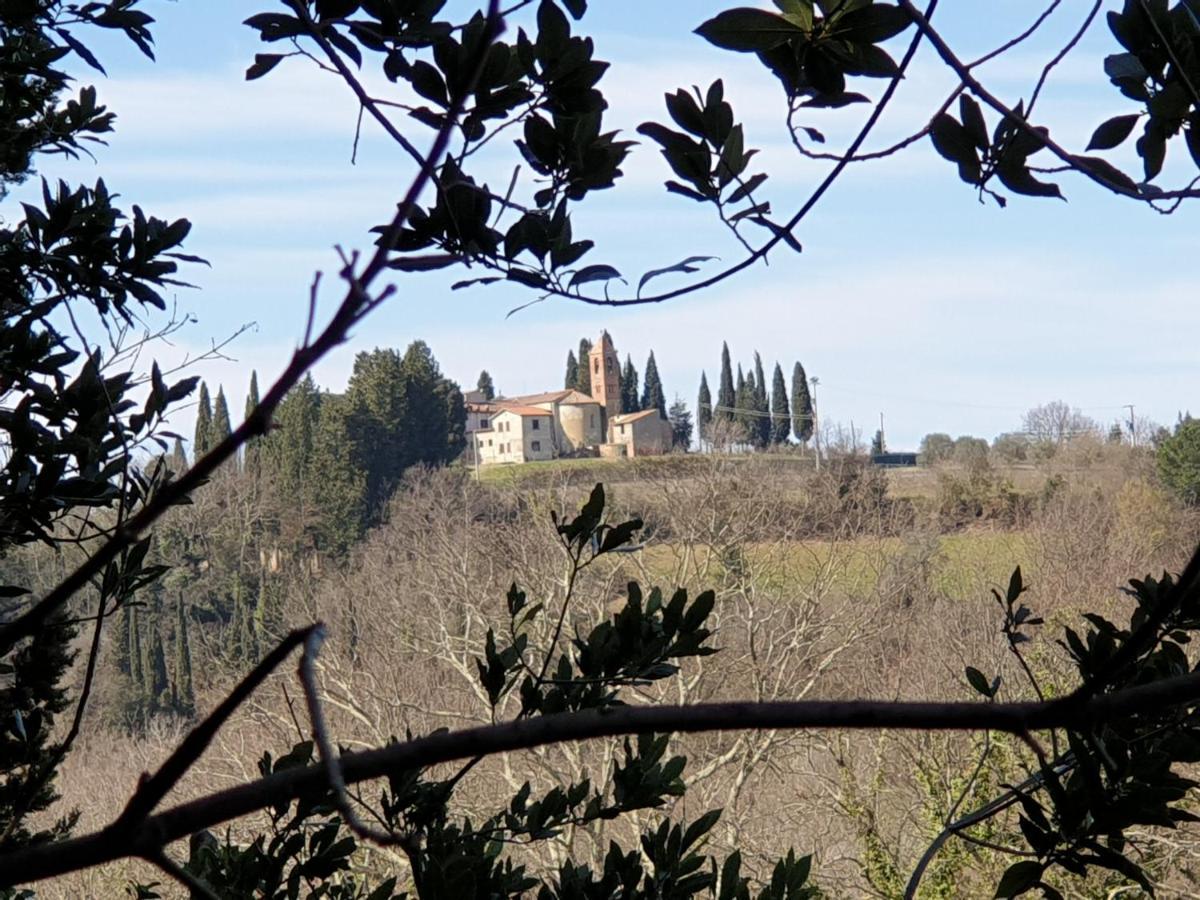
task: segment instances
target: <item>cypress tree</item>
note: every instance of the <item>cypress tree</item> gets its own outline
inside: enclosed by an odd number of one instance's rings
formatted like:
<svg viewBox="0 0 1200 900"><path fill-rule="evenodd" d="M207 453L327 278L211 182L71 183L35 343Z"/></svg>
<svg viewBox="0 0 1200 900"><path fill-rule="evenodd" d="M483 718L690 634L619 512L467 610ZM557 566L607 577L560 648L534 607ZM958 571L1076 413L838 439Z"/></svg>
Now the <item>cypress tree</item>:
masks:
<svg viewBox="0 0 1200 900"><path fill-rule="evenodd" d="M806 373L800 362L795 362L792 377L792 393L791 410L793 418L793 430L796 437L800 442L805 443L812 437L814 424L813 411Z"/></svg>
<svg viewBox="0 0 1200 900"><path fill-rule="evenodd" d="M213 413L209 391L205 382L201 382L199 396L193 444L193 458L197 460L207 453L212 446L211 437L211 432Z"/></svg>
<svg viewBox="0 0 1200 900"><path fill-rule="evenodd" d="M627 358L621 373L620 386L620 399L621 413L630 413L640 411L638 385L639 375L631 360L631 356L627 353Z"/></svg>
<svg viewBox="0 0 1200 900"><path fill-rule="evenodd" d="M253 438L244 445L244 470L257 479L261 470L261 453L260 442L258 438ZM245 406L244 421L249 419L258 405L260 399L256 371L252 370L249 388Z"/></svg>
<svg viewBox="0 0 1200 900"><path fill-rule="evenodd" d="M756 448L763 449L769 444L771 432L771 420L769 414L769 405L765 375L760 354L755 350L754 394L753 395L755 416L753 420L752 437Z"/></svg>
<svg viewBox="0 0 1200 900"><path fill-rule="evenodd" d="M274 609L271 592L269 588L267 573L263 570L259 572L258 589L256 597L254 612L254 632L258 642L262 644L275 623Z"/></svg>
<svg viewBox="0 0 1200 900"><path fill-rule="evenodd" d="M129 676L131 672L130 662L131 624L132 608L123 603L120 612L120 618L117 627L117 636L114 642L115 660L118 671L124 675Z"/></svg>
<svg viewBox="0 0 1200 900"><path fill-rule="evenodd" d="M651 351L646 364L643 392L640 405L640 409L657 409L663 419L667 419L667 412L664 393L655 358L653 351Z"/></svg>
<svg viewBox="0 0 1200 900"><path fill-rule="evenodd" d="M736 394L731 369L730 356L727 343L722 343L721 366L717 399L717 409L713 411L712 420L718 422L733 422L733 409L736 405Z"/></svg>
<svg viewBox="0 0 1200 900"><path fill-rule="evenodd" d="M482 370L479 376L476 389L482 393L485 400L490 401L494 399L496 395L494 384L492 378L486 370Z"/></svg>
<svg viewBox="0 0 1200 900"><path fill-rule="evenodd" d="M744 374L739 363L737 374L737 385L735 397L735 406L737 411L734 416L734 422L738 427L740 441L754 443L756 423L753 413L755 402L755 389L753 372L748 378Z"/></svg>
<svg viewBox="0 0 1200 900"><path fill-rule="evenodd" d="M784 376L780 364L776 362L773 373L771 396L771 443L778 446L786 444L791 430L791 416Z"/></svg>
<svg viewBox="0 0 1200 900"><path fill-rule="evenodd" d="M188 467L188 462L186 452L183 446L182 439L177 436L174 441L172 452L168 462L168 467L173 474L177 476L183 473Z"/></svg>
<svg viewBox="0 0 1200 900"><path fill-rule="evenodd" d="M702 371L702 375L698 397L696 420L701 443L711 440L711 423L713 418L711 394L706 378L706 373Z"/></svg>
<svg viewBox="0 0 1200 900"><path fill-rule="evenodd" d="M231 435L231 421L227 401L223 392L223 387L219 386L213 409L213 414L209 432L209 447L214 447Z"/></svg>
<svg viewBox="0 0 1200 900"><path fill-rule="evenodd" d="M177 605L173 691L175 708L179 712L189 716L194 710L194 693L192 675L192 667L187 620L181 593Z"/></svg>
<svg viewBox="0 0 1200 900"><path fill-rule="evenodd" d="M143 653L141 641L141 629L137 607L127 607L128 613L128 636L129 640L127 652L128 660L128 672L134 695L140 698L144 681L143 672Z"/></svg>
<svg viewBox="0 0 1200 900"><path fill-rule="evenodd" d="M148 710L156 707L168 688L168 678L161 634L154 623L150 623L147 629L147 633L141 643L144 655L142 664L143 686L143 695L146 699Z"/></svg>
<svg viewBox="0 0 1200 900"><path fill-rule="evenodd" d="M578 381L576 388L581 392L587 395L592 396L590 352L592 348L590 340L584 338L580 340L577 356L578 368Z"/></svg>
<svg viewBox="0 0 1200 900"><path fill-rule="evenodd" d="M877 429L873 437L870 450L871 456L875 456L880 455L886 452L886 448L884 440L883 430Z"/></svg>
<svg viewBox="0 0 1200 900"><path fill-rule="evenodd" d="M579 377L579 364L576 358L574 349L568 351L564 381L564 388L573 390L577 388Z"/></svg>

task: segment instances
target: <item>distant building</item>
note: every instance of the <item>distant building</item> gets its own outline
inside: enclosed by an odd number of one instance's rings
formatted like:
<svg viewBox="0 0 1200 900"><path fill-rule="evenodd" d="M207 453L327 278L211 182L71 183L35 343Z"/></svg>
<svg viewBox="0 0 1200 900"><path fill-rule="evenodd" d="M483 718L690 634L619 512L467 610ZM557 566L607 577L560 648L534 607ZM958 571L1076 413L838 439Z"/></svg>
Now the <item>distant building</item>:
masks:
<svg viewBox="0 0 1200 900"><path fill-rule="evenodd" d="M479 464L516 463L555 459L553 415L541 407L512 406L502 408L489 418L489 428L478 430L474 435Z"/></svg>
<svg viewBox="0 0 1200 900"><path fill-rule="evenodd" d="M655 408L632 413L617 415L612 418L610 427L609 444L624 446L624 455L631 458L636 456L661 455L669 452L672 444L672 430L669 424Z"/></svg>
<svg viewBox="0 0 1200 900"><path fill-rule="evenodd" d="M918 463L918 454L909 452L887 452L889 453L875 454L871 456L871 463L876 466L887 468L900 467L915 467Z"/></svg>
<svg viewBox="0 0 1200 900"><path fill-rule="evenodd" d="M518 463L574 456L632 457L668 453L671 448L671 428L657 409L625 414L620 414L620 372L618 356L610 336L605 330L592 348L586 363L591 367L591 396L573 389L485 400L481 392L471 391L464 394L467 413L466 430L480 464Z"/></svg>

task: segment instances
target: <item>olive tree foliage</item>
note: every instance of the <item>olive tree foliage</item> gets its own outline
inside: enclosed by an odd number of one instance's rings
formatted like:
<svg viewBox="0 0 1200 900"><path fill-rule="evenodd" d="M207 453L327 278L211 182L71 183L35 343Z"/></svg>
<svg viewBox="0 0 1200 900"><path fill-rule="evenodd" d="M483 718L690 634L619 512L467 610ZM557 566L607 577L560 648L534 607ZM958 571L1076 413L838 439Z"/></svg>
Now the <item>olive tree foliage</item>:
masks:
<svg viewBox="0 0 1200 900"><path fill-rule="evenodd" d="M0 225L0 434L0 623L19 616L31 587L10 557L17 547L39 541L65 553L116 534L130 515L152 502L170 476L165 465L138 466L139 457L165 453L174 435L162 428L167 411L193 392L195 377L171 382L156 364L147 373L132 370L141 345L176 326L165 315L164 290L184 284L177 278L178 263L199 261L179 250L191 227L187 220L156 219L135 205L127 213L102 179L89 186L42 181L40 192L18 207L10 200ZM50 825L34 826L30 818L53 804L55 771L78 735L94 674L101 624L163 571L147 561L148 538L125 546L72 605L55 609L34 636L19 645L0 643L0 851L65 835L74 819L69 811ZM81 63L100 68L80 37L98 28L121 32L150 56L149 19L126 3L6 3L0 22L0 194L36 175L39 157L49 154L76 156L102 144L115 119L90 86L75 88L63 68ZM93 618L83 688L73 697L63 685L80 621ZM104 326L106 342L88 341L78 322ZM69 725L58 724L69 710Z"/></svg>
<svg viewBox="0 0 1200 900"><path fill-rule="evenodd" d="M325 324L310 322L305 341L249 418L174 482L114 481L121 469L69 442L32 456L16 438L5 471L4 498L32 539L44 535L54 516L83 502L114 504L126 517L57 588L14 611L0 629L5 665L50 659L37 644L84 586L101 581L101 612L129 596L144 580L144 537L157 518L268 427L275 408L303 374L392 292L376 285L388 275L470 267L454 288L513 282L536 293L607 305L659 302L713 285L778 251L800 252L797 229L849 165L906 149L926 137L980 198L1059 197L1064 175L1169 213L1200 191L1158 183L1169 147L1200 161L1200 25L1190 1L1131 0L1105 16L1115 46L1096 71L1114 85L1113 112L1082 150L1061 145L1037 102L1044 83L1098 18L1100 3L1062 8L1052 1L1022 34L998 39L995 52L973 62L960 58L935 25L936 0L920 9L909 0L775 0L774 9L733 8L697 25L697 36L719 50L754 55L777 84L781 122L797 154L830 164L828 173L795 210L779 212L720 77L667 94L664 115L637 128L672 170L665 189L721 223L744 255L711 276L682 282L717 255L700 252L627 279L575 225L574 213L594 192L616 187L635 141L605 128L604 62L587 30L587 0L522 0L461 16L440 0L283 0L246 21L267 45L246 71L254 79L314 61L345 83L354 103L412 159L414 175L368 256L348 256L339 277L343 298ZM736 853L718 861L701 844L717 813L681 823L662 818L630 849L613 844L601 867L564 864L552 878L534 879L504 850L514 842L549 841L565 824L597 822L675 797L685 760L666 756L665 732L690 730L805 727L993 728L1021 736L1029 748L1029 777L985 806L950 822L911 877L909 894L943 843L1005 812L1018 817L997 896L1061 896L1062 878L1100 868L1150 889L1124 834L1131 824L1174 825L1190 816L1181 806L1193 785L1175 767L1200 756L1194 701L1200 690L1182 646L1200 625L1200 561L1179 576L1131 582L1132 615L1126 625L1095 616L1062 638L1080 678L1076 690L1048 701L1030 665L1025 684L1009 685L974 667L964 675L984 703L621 706L631 688L676 676L679 659L707 654L712 598L629 589L613 620L567 632L568 601L550 610L515 586L505 601L511 627L487 641L476 671L489 705L511 704L515 718L468 733L412 736L373 751L338 754L324 725L312 664L321 644L319 626L296 632L279 645L136 791L125 810L104 832L16 851L0 860L0 887L134 854L148 858L200 896L243 892L386 897L410 889L423 898L460 895L801 897L811 894L807 859L788 856L760 884L747 881ZM118 456L189 388L152 377L149 406L100 409L93 399L70 408L69 365L40 310L64 295L84 297L100 315L119 316L132 303L158 305L187 223L161 223L134 209L131 224L118 228L106 187L48 190L16 231L16 262L5 261L6 319L33 350L4 385L27 385L9 420L41 442L87 418L102 451ZM150 18L131 0L81 4L28 0L3 11L4 41L34 116L68 115L71 128L45 127L17 157L42 149L74 152L80 141L112 124L87 92L59 107L53 62L69 53L100 65L71 30L81 23L121 29L148 53ZM264 756L261 780L156 815L155 809L236 707L297 647L312 736L279 760ZM457 817L453 793L482 755L586 737L633 733L606 784L579 783L537 797L525 789L483 821ZM862 150L922 44L955 73L959 86L895 147ZM1027 98L1001 98L984 84L987 61L1016 49L1056 13L1081 16L1073 40L1031 76ZM573 572L633 541L638 522L608 523L599 489L577 517L553 522ZM184 869L163 852L168 842L257 810L270 810L272 833L248 845L201 846ZM407 878L368 886L348 873L358 839L398 845L409 863ZM1005 637L1013 654L1042 619L1023 604L1019 572L997 597ZM845 149L821 151L823 110L862 107L862 127ZM47 781L24 757L27 730L4 738L6 778L37 787ZM346 785L386 777L373 826L360 821ZM1130 176L1099 155L1133 137L1143 171ZM534 649L522 630L528 619L555 615L551 643ZM507 150L515 176L494 188L480 174ZM361 73L380 69L396 95L373 95ZM5 110L21 134L27 112ZM434 764L460 761L449 779ZM79 369L96 386L90 358ZM73 251L89 265L63 265Z"/></svg>

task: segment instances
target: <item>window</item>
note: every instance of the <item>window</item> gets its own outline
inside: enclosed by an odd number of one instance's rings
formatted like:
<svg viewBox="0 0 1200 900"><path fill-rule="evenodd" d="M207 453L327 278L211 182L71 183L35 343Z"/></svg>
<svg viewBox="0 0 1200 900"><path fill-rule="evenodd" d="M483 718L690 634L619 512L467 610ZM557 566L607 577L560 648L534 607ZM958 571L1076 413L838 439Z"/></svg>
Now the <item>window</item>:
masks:
<svg viewBox="0 0 1200 900"><path fill-rule="evenodd" d="M593 360L593 364L594 372L598 374L600 370L600 364L598 358Z"/></svg>
<svg viewBox="0 0 1200 900"><path fill-rule="evenodd" d="M532 452L540 452L541 448L540 445L540 441L534 440L531 445Z"/></svg>
<svg viewBox="0 0 1200 900"><path fill-rule="evenodd" d="M479 428L482 429L487 429L489 426L489 421L486 417L480 419L480 423Z"/></svg>
<svg viewBox="0 0 1200 900"><path fill-rule="evenodd" d="M624 435L625 433L625 426L626 425L622 424L619 426L619 430L620 434Z"/></svg>
<svg viewBox="0 0 1200 900"><path fill-rule="evenodd" d="M540 430L540 419L534 418L532 421L532 430Z"/></svg>
<svg viewBox="0 0 1200 900"><path fill-rule="evenodd" d="M610 374L613 370L613 361L611 357L607 357L606 360L606 369Z"/></svg>

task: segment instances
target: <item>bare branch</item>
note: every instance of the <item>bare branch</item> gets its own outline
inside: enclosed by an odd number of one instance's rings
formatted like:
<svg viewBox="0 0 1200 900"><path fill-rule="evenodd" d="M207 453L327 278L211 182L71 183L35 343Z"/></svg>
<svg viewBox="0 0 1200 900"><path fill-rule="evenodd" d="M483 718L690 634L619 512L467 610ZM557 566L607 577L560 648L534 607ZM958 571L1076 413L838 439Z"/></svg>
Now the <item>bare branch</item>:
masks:
<svg viewBox="0 0 1200 900"><path fill-rule="evenodd" d="M454 732L442 732L408 742L340 757L341 772L348 785L405 769L568 742L649 732L702 732L781 728L788 729L996 730L1019 735L1052 728L1089 727L1126 716L1148 714L1183 704L1195 704L1200 696L1200 672L1096 696L1075 695L1045 702L983 703L974 702L800 701L706 703L687 706L624 707L552 715ZM320 794L328 791L328 772L324 765L281 771L253 782L212 794L138 821L119 821L97 833L57 843L23 849L0 858L0 887L36 881L133 855L143 855L192 833L303 795ZM1011 805L1015 798L1001 800Z"/></svg>

